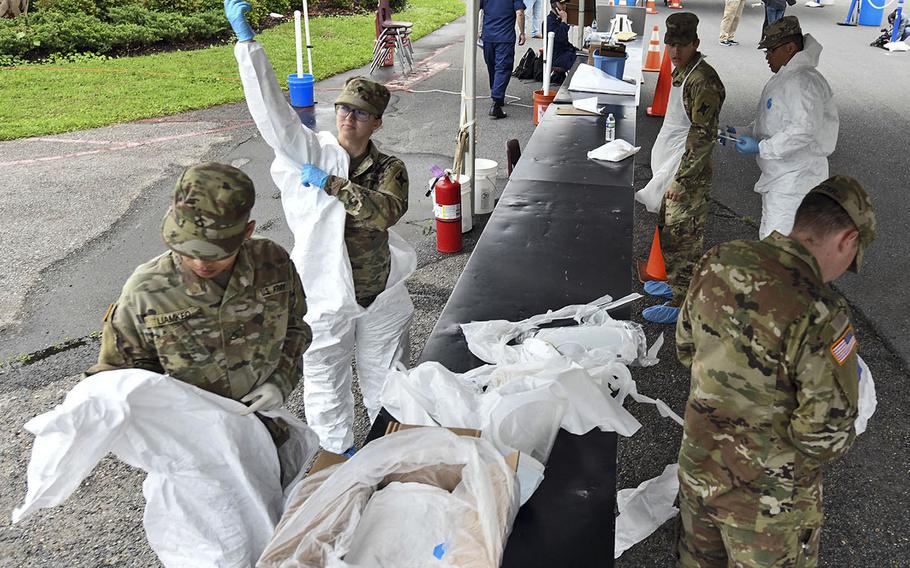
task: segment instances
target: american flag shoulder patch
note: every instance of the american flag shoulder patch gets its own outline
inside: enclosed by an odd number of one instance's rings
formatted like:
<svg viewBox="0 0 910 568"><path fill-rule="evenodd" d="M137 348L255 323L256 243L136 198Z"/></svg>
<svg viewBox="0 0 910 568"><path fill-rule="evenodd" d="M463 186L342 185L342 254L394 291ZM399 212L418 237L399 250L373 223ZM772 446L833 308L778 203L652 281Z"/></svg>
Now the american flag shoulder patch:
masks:
<svg viewBox="0 0 910 568"><path fill-rule="evenodd" d="M842 367L857 346L857 342L852 324L848 326L841 336L831 345L830 352L839 365Z"/></svg>

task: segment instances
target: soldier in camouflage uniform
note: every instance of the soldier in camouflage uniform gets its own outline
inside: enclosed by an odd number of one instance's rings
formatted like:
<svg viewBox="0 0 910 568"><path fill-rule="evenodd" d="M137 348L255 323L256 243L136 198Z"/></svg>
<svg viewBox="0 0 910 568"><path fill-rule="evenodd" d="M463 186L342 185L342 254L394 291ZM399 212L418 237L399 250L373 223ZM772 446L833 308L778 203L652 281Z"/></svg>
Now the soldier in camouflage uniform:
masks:
<svg viewBox="0 0 910 568"><path fill-rule="evenodd" d="M350 259L357 303L367 308L385 288L389 274L391 260L388 242L388 231L408 210L408 175L404 164L400 159L381 153L369 137L382 125L382 116L391 96L386 87L362 76L348 79L335 103L339 143L351 157L348 179L330 176L315 166L307 165L302 168L301 180L304 184L319 186L342 202L346 210L345 241Z"/></svg>
<svg viewBox="0 0 910 568"><path fill-rule="evenodd" d="M248 220L256 197L252 181L240 170L224 164L206 163L187 168L176 185L173 201L162 222L162 236L171 250L138 267L126 283L117 302L110 307L104 318L102 343L98 361L86 374L116 369L139 368L165 374L221 396L251 403L248 412L279 407L297 384L302 374L302 355L312 339L309 327L303 320L307 305L299 278L286 250L266 238L251 238L256 222Z"/></svg>
<svg viewBox="0 0 910 568"><path fill-rule="evenodd" d="M869 198L856 179L835 175L814 188L801 203L790 238L776 232L761 241L735 241L714 247L701 260L684 303L676 329L678 359L691 370L691 385L679 458L681 529L678 547L679 566L795 567L816 565L822 517L821 466L844 454L854 440L858 403L857 342L846 301L827 284L848 270L859 271L863 254L874 239L875 217Z"/></svg>
<svg viewBox="0 0 910 568"><path fill-rule="evenodd" d="M649 293L673 298L663 306L653 306L642 313L645 319L659 323L674 323L690 282L693 269L703 251L703 235L708 213L708 199L713 173L712 153L715 145L719 113L725 98L725 89L715 70L704 60L704 56L698 51L699 41L697 34L698 19L693 13L675 13L667 18L664 42L667 46L674 68L672 75L673 87L682 87L682 103L690 125L685 142L685 150L675 174L667 189L660 207L658 225L669 286L661 285L655 294L654 288L646 288Z"/></svg>

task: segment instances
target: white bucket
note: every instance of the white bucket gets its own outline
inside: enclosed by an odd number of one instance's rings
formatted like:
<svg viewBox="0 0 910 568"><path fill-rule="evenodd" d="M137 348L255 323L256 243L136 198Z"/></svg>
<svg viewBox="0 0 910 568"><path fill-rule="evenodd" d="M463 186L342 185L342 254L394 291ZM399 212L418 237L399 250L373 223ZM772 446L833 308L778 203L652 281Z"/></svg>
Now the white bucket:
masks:
<svg viewBox="0 0 910 568"><path fill-rule="evenodd" d="M461 197L462 229L462 233L465 233L471 230L473 226L472 221L472 215L471 198L472 186L470 177L463 174L459 177L459 182L461 186Z"/></svg>
<svg viewBox="0 0 910 568"><path fill-rule="evenodd" d="M484 214L491 213L495 205L495 181L498 165L496 161L479 158L475 160L475 179L477 180L474 186L474 214Z"/></svg>

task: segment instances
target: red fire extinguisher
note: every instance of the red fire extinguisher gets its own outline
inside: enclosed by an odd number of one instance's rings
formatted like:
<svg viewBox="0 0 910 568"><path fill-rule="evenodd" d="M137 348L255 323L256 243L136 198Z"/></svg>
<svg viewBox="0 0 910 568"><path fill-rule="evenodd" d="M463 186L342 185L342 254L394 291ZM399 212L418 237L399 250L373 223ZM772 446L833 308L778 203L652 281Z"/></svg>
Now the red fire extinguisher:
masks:
<svg viewBox="0 0 910 568"><path fill-rule="evenodd" d="M462 221L461 210L461 184L449 175L448 171L443 177L437 178L431 191L434 191L434 215L436 220L437 250L444 253L452 253L459 252L463 247L461 225Z"/></svg>

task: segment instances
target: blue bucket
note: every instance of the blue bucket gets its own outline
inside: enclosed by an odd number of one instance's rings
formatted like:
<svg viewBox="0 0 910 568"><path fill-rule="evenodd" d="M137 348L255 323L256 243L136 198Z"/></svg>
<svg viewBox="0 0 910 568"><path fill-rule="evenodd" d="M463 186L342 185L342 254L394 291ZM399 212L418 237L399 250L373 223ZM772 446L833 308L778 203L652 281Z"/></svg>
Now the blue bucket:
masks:
<svg viewBox="0 0 910 568"><path fill-rule="evenodd" d="M621 80L623 76L625 64L628 57L627 53L624 57L611 57L601 56L596 51L593 56L594 62L594 66L608 74Z"/></svg>
<svg viewBox="0 0 910 568"><path fill-rule="evenodd" d="M299 108L314 106L314 79L313 75L305 73L300 77L295 73L288 75L288 82L290 94L291 106Z"/></svg>

